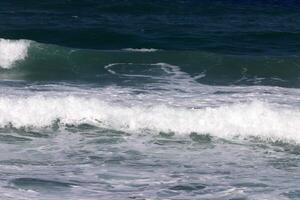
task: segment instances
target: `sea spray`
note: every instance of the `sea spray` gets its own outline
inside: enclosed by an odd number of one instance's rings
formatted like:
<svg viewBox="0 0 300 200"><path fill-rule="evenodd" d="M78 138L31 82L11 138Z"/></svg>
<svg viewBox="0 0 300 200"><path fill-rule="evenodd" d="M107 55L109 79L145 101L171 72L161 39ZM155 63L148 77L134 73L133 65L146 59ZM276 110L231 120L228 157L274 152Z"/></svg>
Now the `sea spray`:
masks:
<svg viewBox="0 0 300 200"><path fill-rule="evenodd" d="M14 63L18 61L24 60L27 56L28 49L30 45L30 41L26 40L15 40L1 39L0 37L0 68L8 69L14 66Z"/></svg>

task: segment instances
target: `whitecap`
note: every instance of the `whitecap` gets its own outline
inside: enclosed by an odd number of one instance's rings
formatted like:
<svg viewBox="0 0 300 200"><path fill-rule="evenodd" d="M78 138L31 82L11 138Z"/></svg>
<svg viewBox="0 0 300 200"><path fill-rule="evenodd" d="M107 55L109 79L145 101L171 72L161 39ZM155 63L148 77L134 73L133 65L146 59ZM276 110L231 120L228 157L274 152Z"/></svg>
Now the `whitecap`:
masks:
<svg viewBox="0 0 300 200"><path fill-rule="evenodd" d="M140 133L146 130L151 133L168 132L173 132L179 135L187 135L193 132L210 135L222 138L231 138L237 136L245 137L252 136L276 140L276 139L291 141L300 142L300 110L281 107L277 107L266 102L258 101L254 101L246 103L237 103L230 105L224 105L217 107L194 108L176 107L161 104L149 106L139 105L134 105L128 106L120 104L111 104L97 98L89 98L69 95L69 96L52 97L39 95L41 96L17 97L0 97L0 127L11 126L18 128L25 127L35 127L40 128L51 126L55 121L59 121L62 126L69 124L75 125L79 125L83 123L101 127L124 131L132 133Z"/></svg>
<svg viewBox="0 0 300 200"><path fill-rule="evenodd" d="M8 69L14 66L15 62L18 61L23 60L27 57L28 51L28 49L30 45L30 41L26 40L16 40L0 39L0 68Z"/></svg>
<svg viewBox="0 0 300 200"><path fill-rule="evenodd" d="M150 48L126 48L122 50L126 51L139 52L154 52L158 51L158 49Z"/></svg>

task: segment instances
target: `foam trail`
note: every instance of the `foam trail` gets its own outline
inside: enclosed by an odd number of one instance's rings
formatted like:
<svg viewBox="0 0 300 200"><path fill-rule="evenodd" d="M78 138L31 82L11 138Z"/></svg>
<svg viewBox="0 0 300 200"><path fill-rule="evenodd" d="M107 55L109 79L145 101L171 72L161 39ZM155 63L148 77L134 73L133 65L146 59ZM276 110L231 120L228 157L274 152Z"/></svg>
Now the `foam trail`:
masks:
<svg viewBox="0 0 300 200"><path fill-rule="evenodd" d="M257 101L242 104L224 105L220 107L214 108L209 107L201 109L193 109L174 107L162 105L144 106L135 106L113 105L95 98L86 98L74 96L57 97L35 96L29 97L0 97L0 127L13 126L17 128L26 127L36 127L41 128L51 126L55 120L59 120L61 125L68 124L78 125L84 123L106 128L110 128L135 133L139 133L146 130L153 133L164 132L174 132L177 134L190 134L191 132L204 133L223 138L238 136L246 137L249 136L258 136L256 137L294 141L300 144L300 110L275 107L270 104Z"/></svg>
<svg viewBox="0 0 300 200"><path fill-rule="evenodd" d="M126 51L139 52L145 52L143 53L148 52L154 52L158 51L158 49L150 48L126 48L122 50Z"/></svg>
<svg viewBox="0 0 300 200"><path fill-rule="evenodd" d="M30 41L26 40L15 40L1 39L0 37L0 68L3 68L8 69L12 67L16 61L24 60L27 56L28 49L30 45Z"/></svg>

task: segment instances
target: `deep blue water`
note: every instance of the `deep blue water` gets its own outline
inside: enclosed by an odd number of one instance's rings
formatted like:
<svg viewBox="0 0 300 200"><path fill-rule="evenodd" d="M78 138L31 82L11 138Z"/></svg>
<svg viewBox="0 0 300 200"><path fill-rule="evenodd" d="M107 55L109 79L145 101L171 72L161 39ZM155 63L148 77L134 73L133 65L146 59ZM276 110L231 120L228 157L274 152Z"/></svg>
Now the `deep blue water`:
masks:
<svg viewBox="0 0 300 200"><path fill-rule="evenodd" d="M300 35L299 37L300 17L299 10L300 6L299 1L236 1L178 0L148 1L128 0L112 1L66 0L40 1L42 2L13 0L0 2L0 15L1 19L0 30L1 37L15 39L24 38L46 43L51 43L79 48L113 49L132 48L152 48L174 50L197 50L231 54L256 54L299 55Z"/></svg>
<svg viewBox="0 0 300 200"><path fill-rule="evenodd" d="M245 1L167 0L155 1L121 0L117 1L87 0L44 0L40 1L2 0L0 4L0 199L80 199L84 200L105 199L190 199L300 199L299 181L300 169L300 89L300 1Z"/></svg>

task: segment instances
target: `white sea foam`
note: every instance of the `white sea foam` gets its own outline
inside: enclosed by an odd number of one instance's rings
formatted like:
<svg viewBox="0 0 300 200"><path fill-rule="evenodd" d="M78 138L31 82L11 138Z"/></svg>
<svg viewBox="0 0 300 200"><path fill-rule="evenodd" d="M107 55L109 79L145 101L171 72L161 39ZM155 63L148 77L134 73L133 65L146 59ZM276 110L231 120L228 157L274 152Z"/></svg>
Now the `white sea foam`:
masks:
<svg viewBox="0 0 300 200"><path fill-rule="evenodd" d="M158 51L158 49L150 48L126 48L122 50L126 51L139 52L154 52Z"/></svg>
<svg viewBox="0 0 300 200"><path fill-rule="evenodd" d="M13 66L16 61L24 60L26 58L29 46L30 46L30 41L26 40L15 40L1 39L0 37L0 68L3 68L7 69L13 67Z"/></svg>
<svg viewBox="0 0 300 200"><path fill-rule="evenodd" d="M273 106L274 105L258 101L254 101L250 103L239 103L231 105L225 105L218 107L209 107L198 109L160 105L145 106L141 105L130 106L111 104L96 98L87 98L75 96L55 97L35 96L29 97L0 97L0 127L11 125L17 128L24 127L36 127L41 128L49 126L58 119L62 125L67 124L72 124L77 125L82 123L86 123L101 127L115 129L135 133L146 131L154 133L163 132L174 132L177 134L190 134L191 132L204 133L223 138L238 136L246 137L251 136L266 138L300 142L300 110Z"/></svg>

